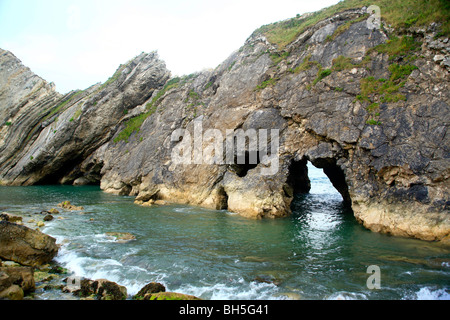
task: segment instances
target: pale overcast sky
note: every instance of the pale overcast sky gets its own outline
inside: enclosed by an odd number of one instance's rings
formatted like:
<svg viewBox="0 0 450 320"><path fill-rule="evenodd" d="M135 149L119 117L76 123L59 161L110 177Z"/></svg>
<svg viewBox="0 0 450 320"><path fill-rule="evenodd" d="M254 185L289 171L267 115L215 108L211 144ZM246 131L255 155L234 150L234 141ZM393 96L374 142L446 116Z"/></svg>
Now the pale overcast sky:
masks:
<svg viewBox="0 0 450 320"><path fill-rule="evenodd" d="M84 89L98 82L104 82L111 76L120 64L126 62L142 52L157 51L173 75L183 75L209 68L214 68L240 47L253 31L262 25L290 18L302 13L315 11L339 2L339 0L221 0L194 0L190 1L172 0L127 0L0 0L0 48L11 51L27 66L38 75L50 82L54 82L58 91L64 93L74 89Z"/></svg>

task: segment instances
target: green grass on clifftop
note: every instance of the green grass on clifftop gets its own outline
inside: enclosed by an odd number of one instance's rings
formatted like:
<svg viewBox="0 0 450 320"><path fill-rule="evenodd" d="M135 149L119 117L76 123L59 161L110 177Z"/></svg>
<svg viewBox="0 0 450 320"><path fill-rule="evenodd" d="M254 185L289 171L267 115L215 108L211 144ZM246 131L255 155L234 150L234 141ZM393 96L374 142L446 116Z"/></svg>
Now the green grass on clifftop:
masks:
<svg viewBox="0 0 450 320"><path fill-rule="evenodd" d="M450 1L446 0L345 0L334 5L308 15L294 17L294 18L262 26L254 32L259 33L263 33L272 44L276 44L281 49L296 39L300 34L313 25L338 13L350 9L360 8L364 6L376 5L380 7L382 22L387 24L396 29L406 28L414 26L426 26L434 22L442 24L439 35L450 36Z"/></svg>

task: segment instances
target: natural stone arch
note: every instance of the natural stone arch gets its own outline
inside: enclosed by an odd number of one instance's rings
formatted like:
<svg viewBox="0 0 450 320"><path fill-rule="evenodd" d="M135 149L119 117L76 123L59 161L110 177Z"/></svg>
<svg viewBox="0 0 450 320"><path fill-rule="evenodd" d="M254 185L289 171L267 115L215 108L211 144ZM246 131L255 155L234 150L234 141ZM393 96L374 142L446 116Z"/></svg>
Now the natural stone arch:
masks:
<svg viewBox="0 0 450 320"><path fill-rule="evenodd" d="M285 194L289 197L293 197L294 194L299 193L308 193L311 189L311 182L308 175L308 164L309 158L306 156L299 160L292 159L288 168L286 184L284 187ZM337 164L337 160L333 158L318 158L310 161L313 166L322 170L336 190L341 194L343 201L347 204L351 204L351 199L344 172Z"/></svg>

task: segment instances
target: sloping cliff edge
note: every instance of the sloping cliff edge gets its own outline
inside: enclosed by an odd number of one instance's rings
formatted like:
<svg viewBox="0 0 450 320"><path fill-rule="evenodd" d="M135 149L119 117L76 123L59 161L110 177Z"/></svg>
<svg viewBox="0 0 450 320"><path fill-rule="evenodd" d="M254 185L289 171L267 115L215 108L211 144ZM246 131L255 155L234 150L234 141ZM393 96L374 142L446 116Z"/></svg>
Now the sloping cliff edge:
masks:
<svg viewBox="0 0 450 320"><path fill-rule="evenodd" d="M105 192L136 196L136 203L148 205L157 200L230 210L251 218L275 218L289 215L294 192L308 192L307 160L324 171L345 201L351 204L356 219L373 231L428 240L450 240L449 200L450 148L447 131L450 121L450 94L449 85L450 43L435 22L423 27L409 27L398 31L386 25L369 29L367 7L337 12L301 30L288 43L273 43L270 31L262 28L250 36L242 47L216 68L182 77L172 77L157 53L143 53L121 66L107 82L63 95L56 92L53 86L31 72L11 52L0 50L0 185L28 185L48 183L78 184L99 184ZM226 160L227 130L236 132L240 129L248 133L255 129L257 141L264 141L260 128L269 131L269 153L278 156L269 164L257 155L255 164L239 164L236 160L236 149L231 150L232 163ZM218 163L210 164L206 161L180 164L174 160L173 150L195 150L195 137L199 130L220 135L203 135L200 144L204 159L216 159ZM285 21L286 27L307 22L315 14L308 14ZM180 141L171 136L177 128L189 133ZM214 153L211 145L218 140L224 148ZM249 157L254 149L247 143L243 154ZM278 139L270 135L277 129ZM257 151L262 152L263 146L257 145Z"/></svg>

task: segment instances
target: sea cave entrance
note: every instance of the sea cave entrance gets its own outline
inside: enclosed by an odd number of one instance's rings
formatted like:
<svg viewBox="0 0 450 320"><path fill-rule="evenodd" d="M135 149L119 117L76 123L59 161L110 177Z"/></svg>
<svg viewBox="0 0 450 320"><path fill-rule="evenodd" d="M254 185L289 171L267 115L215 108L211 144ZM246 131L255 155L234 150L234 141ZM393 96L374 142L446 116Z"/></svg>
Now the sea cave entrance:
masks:
<svg viewBox="0 0 450 320"><path fill-rule="evenodd" d="M289 196L293 196L297 194L307 194L311 192L317 192L317 188L325 189L327 190L319 190L319 194L325 191L332 193L336 191L341 195L343 204L350 206L351 201L344 173L340 167L336 163L335 159L317 159L311 162L306 158L299 160L292 160L289 169L287 183L289 191ZM321 182L318 186L314 184L319 181Z"/></svg>

